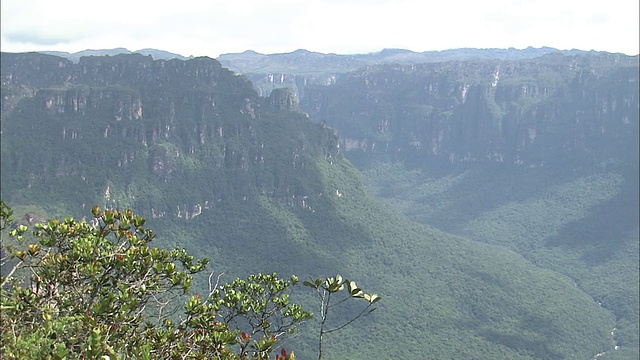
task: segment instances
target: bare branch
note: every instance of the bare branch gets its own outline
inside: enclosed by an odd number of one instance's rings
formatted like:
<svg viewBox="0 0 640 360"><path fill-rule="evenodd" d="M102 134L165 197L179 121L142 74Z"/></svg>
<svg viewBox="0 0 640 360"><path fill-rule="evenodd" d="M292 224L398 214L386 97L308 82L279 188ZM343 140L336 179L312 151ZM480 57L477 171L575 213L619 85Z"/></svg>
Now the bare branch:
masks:
<svg viewBox="0 0 640 360"><path fill-rule="evenodd" d="M209 296L211 296L212 295L214 290L218 288L220 281L221 278L224 274L224 272L219 274L216 279L215 285L214 283L213 285L211 281L214 274L214 272L211 272L208 279L209 289Z"/></svg>
<svg viewBox="0 0 640 360"><path fill-rule="evenodd" d="M4 287L6 284L11 278L15 271L19 268L22 263L23 265L23 261L21 261L16 264L16 266L15 264L9 273L4 279L1 285L0 284L0 288L4 288Z"/></svg>

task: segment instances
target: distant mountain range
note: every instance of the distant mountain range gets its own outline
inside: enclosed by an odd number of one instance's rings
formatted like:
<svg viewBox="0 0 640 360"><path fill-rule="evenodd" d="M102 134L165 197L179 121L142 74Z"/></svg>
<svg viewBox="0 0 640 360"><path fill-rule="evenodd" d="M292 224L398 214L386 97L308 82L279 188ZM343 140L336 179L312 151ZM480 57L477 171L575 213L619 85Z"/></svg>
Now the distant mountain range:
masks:
<svg viewBox="0 0 640 360"><path fill-rule="evenodd" d="M58 56L65 58L77 63L82 56L112 56L122 54L131 54L135 53L153 57L153 59L160 60L158 59L166 60L175 59L186 60L194 57L187 57L162 50L146 48L134 51L131 51L125 48L116 48L112 49L89 49L73 53L57 51L40 51L40 53Z"/></svg>
<svg viewBox="0 0 640 360"><path fill-rule="evenodd" d="M571 55L584 54L593 54L599 52L573 49L568 51L549 47L528 47L524 49L509 48L505 49L493 48L480 49L476 48L464 48L435 51L415 52L410 50L389 48L377 52L362 54L345 54L323 53L300 49L287 53L262 54L252 50L247 50L241 53L233 53L221 54L217 59L223 66L239 74L246 76L253 84L260 95L267 96L274 88L290 87L300 99L303 95L305 86L313 84L329 84L343 74L369 66L384 64L412 64L476 60L501 60L505 61L530 59L549 54ZM184 60L192 58L158 49L144 49L132 51L122 47L113 49L85 50L74 53L51 51L41 51L41 53L63 57L77 63L82 56L110 56L135 53L150 56L155 60L168 60L175 59Z"/></svg>
<svg viewBox="0 0 640 360"><path fill-rule="evenodd" d="M529 47L525 49L487 49L465 48L437 51L414 52L406 49L384 49L379 52L364 54L343 55L339 54L327 54L300 49L290 53L274 54L267 55L249 51L233 54L222 54L217 59L226 67L243 74L265 72L283 72L297 74L313 74L319 72L345 72L355 70L364 66L386 63L421 63L487 59L518 60L537 57L551 53L570 55L586 52L581 50L560 50L548 47L537 48Z"/></svg>
<svg viewBox="0 0 640 360"><path fill-rule="evenodd" d="M217 59L226 67L240 73L283 70L283 65L289 64L293 68L299 67L302 72L326 71L330 68L348 70L352 70L362 66L383 63L415 63L478 59L494 59L513 60L531 58L550 53L558 53L568 55L573 55L588 52L583 50L561 50L549 47L534 48L529 47L525 49L510 48L506 49L492 48L483 49L471 48L464 48L436 51L415 52L410 50L389 48L384 49L379 52L363 54L342 54L314 52L303 49L299 49L289 53L264 54L249 50L239 53L231 53L221 54ZM150 55L156 60L161 59L165 60L176 59L184 60L192 58L162 50L148 48L132 51L125 48L114 48L112 49L89 49L73 53L56 51L38 51L42 53L63 57L76 62L83 56L99 56L137 53L145 55Z"/></svg>

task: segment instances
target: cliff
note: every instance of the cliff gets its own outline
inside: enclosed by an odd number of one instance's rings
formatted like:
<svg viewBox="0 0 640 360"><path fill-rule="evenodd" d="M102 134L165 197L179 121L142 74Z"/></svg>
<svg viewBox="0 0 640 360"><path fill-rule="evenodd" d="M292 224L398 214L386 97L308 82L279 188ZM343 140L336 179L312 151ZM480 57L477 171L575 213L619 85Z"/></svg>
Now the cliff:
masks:
<svg viewBox="0 0 640 360"><path fill-rule="evenodd" d="M540 58L514 61L492 60L403 65L384 65L368 67L338 79L334 84L307 86L300 106L315 119L325 121L340 131L343 151L383 152L406 159L432 157L452 162L489 161L538 166L563 156L610 156L637 145L638 123L638 58L608 54L571 56L549 55Z"/></svg>
<svg viewBox="0 0 640 360"><path fill-rule="evenodd" d="M403 64L407 65L416 64L452 62L456 61L491 60L516 61L535 58L548 54L571 55L596 53L577 50L560 50L547 47L537 48L529 47L525 49L482 49L466 48L435 51L415 52L403 49L384 49L378 52L363 54L326 54L300 49L289 53L273 54L263 54L252 51L233 54L222 54L217 58L224 66L248 77L262 96L268 96L273 89L285 87L292 88L300 99L304 98L304 93L306 85L329 85L335 83L336 79L364 67L388 64Z"/></svg>
<svg viewBox="0 0 640 360"><path fill-rule="evenodd" d="M182 208L200 208L226 198L252 198L257 192L278 190L283 197L307 196L291 185L297 176L306 177L312 169L293 168L303 163L306 155L299 155L304 147L324 148L321 153L332 156L337 154L337 139L331 131L313 124L299 111L293 94L286 91L276 92L269 98L260 98L247 80L225 69L215 60L207 58L164 61L137 54L81 58L77 64L54 56L38 54L8 54L2 53L3 113L3 173L17 175L5 177L4 189L48 187L55 183L75 183L79 186L96 186L110 191L101 201L114 206L131 206L140 195L151 190L138 187L145 186L163 194L169 184L187 180L197 183L210 183L211 171L216 172L222 181L195 190L173 191L176 200L144 205L140 210L144 214L172 214L178 218ZM277 185L270 174L280 159L273 147L290 146L287 151L292 158L290 175L279 176ZM284 126L308 128L303 131L314 133L305 141L290 140L284 132L266 139L262 135ZM101 175L101 171L114 168L143 172L136 174L146 181L133 186L123 174ZM78 205L97 201L88 194L70 194ZM38 138L36 146L12 138L21 133ZM20 159L19 153L37 153L43 149L47 155L34 157L27 163Z"/></svg>

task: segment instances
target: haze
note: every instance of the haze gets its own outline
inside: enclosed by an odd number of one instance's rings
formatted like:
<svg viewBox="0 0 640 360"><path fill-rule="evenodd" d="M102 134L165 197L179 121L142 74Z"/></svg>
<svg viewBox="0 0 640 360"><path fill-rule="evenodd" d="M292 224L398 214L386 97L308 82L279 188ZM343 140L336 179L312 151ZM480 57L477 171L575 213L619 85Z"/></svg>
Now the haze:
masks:
<svg viewBox="0 0 640 360"><path fill-rule="evenodd" d="M519 48L548 46L563 49L597 50L635 55L639 53L639 4L637 0L584 1L530 1L518 0L427 2L420 0L237 0L231 1L209 0L185 0L177 2L114 0L108 2L25 0L6 0L1 3L2 52L50 50L73 52L89 49L124 47L129 49L156 48L184 55L217 57L221 53L241 52L249 49L264 53L290 52L302 48L312 51L343 54L375 52L385 48L401 48L416 51L441 50L466 47L481 48Z"/></svg>

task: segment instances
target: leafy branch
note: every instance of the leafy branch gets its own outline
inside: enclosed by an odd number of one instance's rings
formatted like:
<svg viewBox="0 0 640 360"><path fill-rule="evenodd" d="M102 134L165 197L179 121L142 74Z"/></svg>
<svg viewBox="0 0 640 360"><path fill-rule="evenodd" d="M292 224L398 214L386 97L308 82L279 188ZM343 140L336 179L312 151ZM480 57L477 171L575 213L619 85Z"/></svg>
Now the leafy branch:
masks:
<svg viewBox="0 0 640 360"><path fill-rule="evenodd" d="M369 314L378 308L372 306L382 298L377 294L372 294L364 293L362 289L358 287L354 281L343 279L341 275L337 275L323 279L319 278L303 282L304 285L315 289L320 299L320 326L318 348L318 359L321 359L323 354L323 343L324 335L330 333L340 330L344 328L360 318ZM329 310L351 299L362 299L366 302L365 305L358 314L342 324L331 328L327 328L327 321ZM341 299L332 304L332 295L339 293L344 295Z"/></svg>

